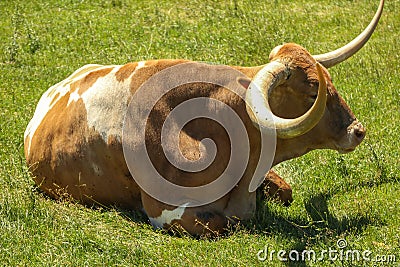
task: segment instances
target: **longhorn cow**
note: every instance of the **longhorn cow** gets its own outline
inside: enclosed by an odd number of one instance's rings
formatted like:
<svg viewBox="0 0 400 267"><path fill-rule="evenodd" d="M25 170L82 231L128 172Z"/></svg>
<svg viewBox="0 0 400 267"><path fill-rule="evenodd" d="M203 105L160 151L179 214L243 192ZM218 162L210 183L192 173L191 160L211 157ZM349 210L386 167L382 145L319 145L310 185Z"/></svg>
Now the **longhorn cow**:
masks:
<svg viewBox="0 0 400 267"><path fill-rule="evenodd" d="M194 174L179 170L169 165L160 143L160 131L168 114L180 103L193 98L206 97L216 99L228 105L237 113L244 125L249 136L250 156L244 172L235 187L220 198L202 206L173 206L158 200L143 190L133 178L123 154L122 135L124 120L130 101L142 85L157 73L177 65L189 63L196 67L196 73L223 77L227 67L179 60L158 60L144 61L122 65L87 65L79 69L63 81L49 88L40 99L33 117L24 133L24 146L26 160L36 183L44 192L55 198L67 196L87 205L112 205L131 210L144 210L154 227L168 229L172 226L180 227L194 235L223 233L229 223L251 218L256 209L256 191L249 192L249 184L260 155L260 132L264 129L276 129L277 140L272 165L300 156L314 149L332 149L344 153L352 151L360 144L366 133L365 129L336 90L327 69L351 57L367 42L378 24L385 0L381 0L378 10L367 28L351 42L335 51L318 55L312 55L300 45L289 43L275 47L269 55L269 64L253 67L229 67L244 75L232 81L243 87L246 95L240 96L228 92L224 85L197 82L181 85L161 98L148 117L146 128L147 148L155 167L166 179L185 186L195 186L211 182L223 171L229 159L230 149L229 137L214 122L201 119L194 123L189 123L181 130L178 145L182 154L191 161L200 158L199 143L205 136L213 139L218 150L213 163L206 169ZM265 175L263 184L269 188L266 195L277 193L280 199L287 204L292 200L290 186L271 170ZM273 110L272 121L260 115ZM203 109L212 109L209 105ZM175 74L168 79L175 79Z"/></svg>

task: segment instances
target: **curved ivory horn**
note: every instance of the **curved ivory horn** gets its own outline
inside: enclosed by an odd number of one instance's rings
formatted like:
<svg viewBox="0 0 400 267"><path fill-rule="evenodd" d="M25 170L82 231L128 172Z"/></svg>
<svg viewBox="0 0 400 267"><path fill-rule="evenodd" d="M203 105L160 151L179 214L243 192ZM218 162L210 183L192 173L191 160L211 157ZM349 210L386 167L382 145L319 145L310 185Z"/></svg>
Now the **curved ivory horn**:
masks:
<svg viewBox="0 0 400 267"><path fill-rule="evenodd" d="M323 54L317 55L313 55L316 61L322 64L324 67L329 68L344 61L353 55L364 46L371 36L375 29L378 23L382 13L384 4L384 0L381 0L377 11L374 17L370 23L361 34L354 39L349 43L342 47L336 50Z"/></svg>
<svg viewBox="0 0 400 267"><path fill-rule="evenodd" d="M323 73L322 68L319 63L316 64L318 75L319 85L317 98L313 105L306 113L299 117L292 119L281 118L273 114L268 103L268 95L273 89L284 82L290 75L289 69L284 64L274 61L267 65L257 73L246 92L246 107L249 115L253 122L261 128L276 129L277 137L287 139L302 135L312 129L320 120L324 113L326 104L327 94L327 88L325 79Z"/></svg>

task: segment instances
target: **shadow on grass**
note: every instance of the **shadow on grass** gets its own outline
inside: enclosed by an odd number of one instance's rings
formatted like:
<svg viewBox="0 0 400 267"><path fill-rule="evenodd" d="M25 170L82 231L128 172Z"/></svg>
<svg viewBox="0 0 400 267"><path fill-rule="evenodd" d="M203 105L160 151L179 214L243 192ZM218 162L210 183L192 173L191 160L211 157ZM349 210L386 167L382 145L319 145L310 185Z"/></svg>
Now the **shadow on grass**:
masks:
<svg viewBox="0 0 400 267"><path fill-rule="evenodd" d="M272 235L276 234L293 241L291 247L281 247L288 252L292 250L301 252L314 245L318 246L322 243L328 245L338 240L334 239L346 232L361 234L368 224L377 226L384 225L382 219L375 215L367 216L359 214L355 214L349 217L338 218L328 210L328 202L333 196L333 194L325 193L319 193L304 200L304 206L308 220L304 216L287 218L283 215L275 210L270 203L265 203L265 199L262 198L261 194L257 196L257 203L259 208L254 219L246 224L245 227L254 233ZM306 262L302 261L289 261L285 263L289 266L307 266ZM330 247L336 247L335 243ZM321 250L326 248L321 247Z"/></svg>
<svg viewBox="0 0 400 267"><path fill-rule="evenodd" d="M305 203L305 208L308 214L314 222L320 222L321 226L332 232L337 235L341 235L343 233L347 231L358 234L362 232L366 225L382 225L383 223L379 218L357 214L351 217L346 217L339 219L337 218L329 211L327 203L332 196L330 195L320 193L320 194L310 197Z"/></svg>

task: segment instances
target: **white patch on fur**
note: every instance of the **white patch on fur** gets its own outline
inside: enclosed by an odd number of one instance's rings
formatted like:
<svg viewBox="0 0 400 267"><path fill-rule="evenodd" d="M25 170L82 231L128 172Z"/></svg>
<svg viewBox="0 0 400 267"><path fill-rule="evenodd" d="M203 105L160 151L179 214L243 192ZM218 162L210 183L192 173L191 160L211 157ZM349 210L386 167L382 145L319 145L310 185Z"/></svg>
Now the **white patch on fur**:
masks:
<svg viewBox="0 0 400 267"><path fill-rule="evenodd" d="M139 62L138 63L138 64L135 70L135 71L139 69L144 67L146 62L147 61L141 61Z"/></svg>
<svg viewBox="0 0 400 267"><path fill-rule="evenodd" d="M130 79L127 79L123 82L118 82L115 76L115 72L119 70L116 68L111 72L103 77L98 78L91 88L85 91L81 96L87 112L87 119L88 127L98 132L106 144L110 135L116 136L117 138L121 136L124 118L127 110L129 95L130 97Z"/></svg>
<svg viewBox="0 0 400 267"><path fill-rule="evenodd" d="M67 105L68 106L73 102L77 102L81 97L76 90L74 93L73 91L70 95Z"/></svg>
<svg viewBox="0 0 400 267"><path fill-rule="evenodd" d="M181 218L184 213L186 208L189 204L190 203L186 203L182 205L173 210L163 210L160 216L155 218L149 217L150 221L154 228L158 228L159 229L163 228L164 224L171 224L172 221L181 219Z"/></svg>
<svg viewBox="0 0 400 267"><path fill-rule="evenodd" d="M88 124L89 128L94 128L101 136L107 144L109 135L121 139L122 131L125 116L128 106L128 101L131 94L130 88L131 78L137 70L145 66L145 61L140 61L133 74L122 82L117 81L115 74L122 66L116 66L113 71L103 77L101 77L94 83L92 87L85 91L81 96L86 108Z"/></svg>

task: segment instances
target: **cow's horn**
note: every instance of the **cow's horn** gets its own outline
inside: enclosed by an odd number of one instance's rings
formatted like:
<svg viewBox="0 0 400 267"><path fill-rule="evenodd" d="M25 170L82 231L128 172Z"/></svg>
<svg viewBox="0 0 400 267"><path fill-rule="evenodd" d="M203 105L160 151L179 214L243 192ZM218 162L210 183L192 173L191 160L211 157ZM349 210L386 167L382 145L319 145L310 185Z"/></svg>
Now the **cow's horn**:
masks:
<svg viewBox="0 0 400 267"><path fill-rule="evenodd" d="M276 129L277 137L286 139L295 137L305 133L312 129L320 120L324 113L326 103L327 95L326 83L321 66L317 62L317 69L319 82L318 95L316 100L311 108L306 113L299 117L292 119L281 118L274 115L271 110L268 101L268 96L273 89L284 82L290 75L289 68L280 62L274 61L267 65L257 73L246 92L246 100L248 113L250 116L253 122L261 128Z"/></svg>
<svg viewBox="0 0 400 267"><path fill-rule="evenodd" d="M370 23L361 34L354 39L349 43L342 47L336 50L323 54L313 56L316 60L324 66L324 67L329 68L344 61L353 55L364 46L365 43L367 42L374 31L378 23L382 13L384 4L384 0L381 0L377 11L374 17Z"/></svg>

